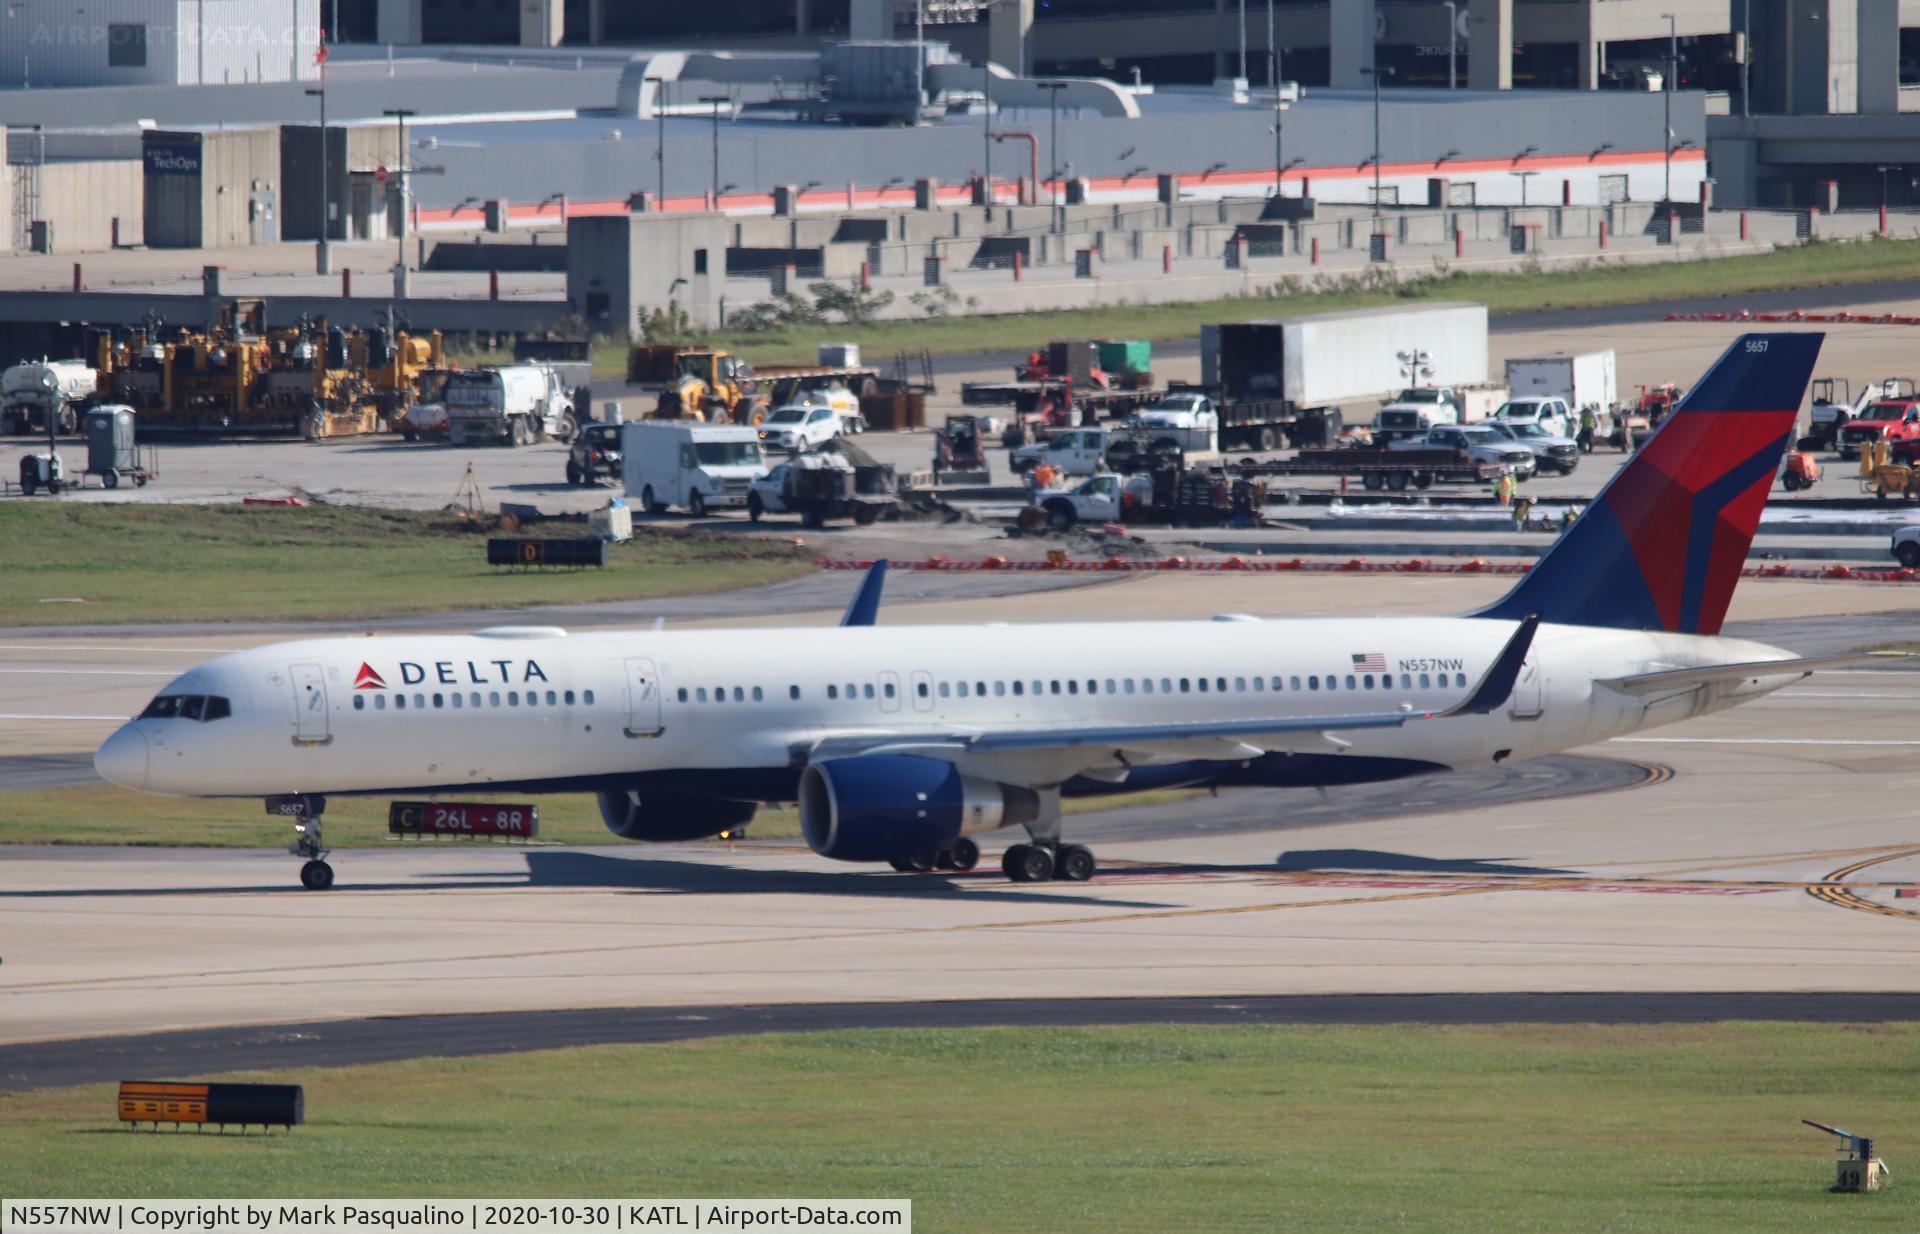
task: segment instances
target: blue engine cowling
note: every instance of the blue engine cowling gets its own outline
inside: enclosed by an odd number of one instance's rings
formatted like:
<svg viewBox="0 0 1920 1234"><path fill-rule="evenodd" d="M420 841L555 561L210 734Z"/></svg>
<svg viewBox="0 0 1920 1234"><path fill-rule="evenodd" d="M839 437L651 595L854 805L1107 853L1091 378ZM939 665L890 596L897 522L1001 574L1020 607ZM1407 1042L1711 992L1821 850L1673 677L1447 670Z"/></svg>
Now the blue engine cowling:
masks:
<svg viewBox="0 0 1920 1234"><path fill-rule="evenodd" d="M612 833L630 841L671 842L704 838L749 824L756 813L756 803L685 794L601 791L597 796L604 823Z"/></svg>
<svg viewBox="0 0 1920 1234"><path fill-rule="evenodd" d="M809 765L800 779L799 804L803 831L812 850L821 856L848 861L903 860L940 852L962 836L1033 821L1039 816L1040 798L1032 789L966 776L946 761L907 755L871 755L827 760Z"/></svg>

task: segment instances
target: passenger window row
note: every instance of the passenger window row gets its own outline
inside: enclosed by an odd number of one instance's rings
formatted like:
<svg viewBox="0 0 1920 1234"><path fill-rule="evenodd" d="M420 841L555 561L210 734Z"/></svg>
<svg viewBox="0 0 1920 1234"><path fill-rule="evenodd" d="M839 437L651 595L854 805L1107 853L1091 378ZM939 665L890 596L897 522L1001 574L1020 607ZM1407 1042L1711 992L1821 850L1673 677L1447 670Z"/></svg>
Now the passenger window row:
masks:
<svg viewBox="0 0 1920 1234"><path fill-rule="evenodd" d="M1345 675L1198 677L1056 679L1001 681L916 681L913 686L918 699L949 698L1106 695L1201 694L1386 690L1396 689L1396 676L1390 673ZM762 687L710 687L678 687L676 697L682 703L762 702ZM898 694L895 683L888 681L880 683L827 683L823 696L832 701L892 699ZM1465 673L1398 674L1397 688L1403 691L1467 687ZM788 699L798 701L804 696L801 685L788 686Z"/></svg>
<svg viewBox="0 0 1920 1234"><path fill-rule="evenodd" d="M482 692L416 693L410 696L404 692L392 693L392 710L409 710L409 696L413 710L440 709L461 709L532 708L542 706L542 692L535 690ZM581 704L591 707L595 702L594 690L586 690L578 695L572 690L559 691L547 690L544 694L544 706L576 706L576 696ZM355 693L352 704L355 711L369 710L368 697L372 697L371 710L382 711L389 709L389 695L379 692Z"/></svg>

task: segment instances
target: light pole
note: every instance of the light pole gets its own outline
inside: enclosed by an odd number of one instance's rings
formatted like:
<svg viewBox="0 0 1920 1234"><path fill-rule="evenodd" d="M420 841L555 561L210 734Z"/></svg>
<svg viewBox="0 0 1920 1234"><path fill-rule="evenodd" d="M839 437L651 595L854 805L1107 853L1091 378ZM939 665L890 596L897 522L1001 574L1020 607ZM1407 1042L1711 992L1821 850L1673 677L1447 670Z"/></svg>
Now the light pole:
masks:
<svg viewBox="0 0 1920 1234"><path fill-rule="evenodd" d="M1742 117L1751 117L1750 96L1750 65L1753 53L1752 41L1751 0L1743 0L1741 76L1742 104Z"/></svg>
<svg viewBox="0 0 1920 1234"><path fill-rule="evenodd" d="M1276 90L1273 131L1275 136L1274 163L1276 169L1275 198L1282 196L1283 177L1287 166L1283 160L1283 132L1282 125L1283 113L1287 108L1287 104L1282 101Z"/></svg>
<svg viewBox="0 0 1920 1234"><path fill-rule="evenodd" d="M322 85L319 89L305 89L305 95L318 97L320 117L320 222L315 254L316 273L327 274L331 273L329 239L332 200L329 189L329 172L330 152L329 148L324 80L324 60L321 65Z"/></svg>
<svg viewBox="0 0 1920 1234"><path fill-rule="evenodd" d="M1535 170L1515 170L1510 173L1514 175L1520 180L1520 206L1524 208L1528 205L1527 186L1529 178L1541 174Z"/></svg>
<svg viewBox="0 0 1920 1234"><path fill-rule="evenodd" d="M1238 7L1238 79L1244 82L1247 77L1247 45L1246 0L1239 0Z"/></svg>
<svg viewBox="0 0 1920 1234"><path fill-rule="evenodd" d="M720 104L732 102L730 96L715 96L700 96L699 101L712 105L712 152L711 209L717 211L719 207L720 185L720 157L719 132Z"/></svg>
<svg viewBox="0 0 1920 1234"><path fill-rule="evenodd" d="M405 128L406 119L416 114L412 109L383 109L382 115L393 117L397 124L399 149L397 174L399 214L399 223L397 229L397 258L395 278L396 290L400 284L406 267L405 248L408 214L408 171L409 157Z"/></svg>
<svg viewBox="0 0 1920 1234"><path fill-rule="evenodd" d="M1278 91L1279 85L1279 59L1275 31L1275 23L1274 0L1267 0L1266 8L1267 24L1267 38L1269 86Z"/></svg>
<svg viewBox="0 0 1920 1234"><path fill-rule="evenodd" d="M657 124L657 140L656 159L658 170L656 211L664 211L666 195L665 142L665 93L667 86L666 79L655 77L645 77L642 82L654 85L653 102Z"/></svg>
<svg viewBox="0 0 1920 1234"><path fill-rule="evenodd" d="M1674 14L1663 14L1669 25L1669 55L1667 61L1667 74L1663 82L1664 118L1664 179L1663 202L1671 203L1671 163L1673 151L1673 132L1671 118L1671 97L1677 78L1677 23Z"/></svg>
<svg viewBox="0 0 1920 1234"><path fill-rule="evenodd" d="M1061 81L1042 81L1038 85L1049 94L1050 132L1049 144L1051 195L1053 210L1053 224L1056 234L1064 229L1061 215L1059 173L1061 165L1058 148L1057 113L1058 92L1067 88L1068 83Z"/></svg>
<svg viewBox="0 0 1920 1234"><path fill-rule="evenodd" d="M1456 65L1457 53L1457 0L1442 0L1448 13L1449 51L1449 91L1456 89L1457 83Z"/></svg>
<svg viewBox="0 0 1920 1234"><path fill-rule="evenodd" d="M993 144L992 129L991 78L991 61L983 56L983 173L985 206L993 206L993 185L991 169L991 152Z"/></svg>
<svg viewBox="0 0 1920 1234"><path fill-rule="evenodd" d="M1377 66L1363 66L1360 71L1373 79L1373 159L1374 173L1373 196L1373 218L1375 235L1379 234L1381 194L1381 79L1393 73L1392 67L1381 67Z"/></svg>

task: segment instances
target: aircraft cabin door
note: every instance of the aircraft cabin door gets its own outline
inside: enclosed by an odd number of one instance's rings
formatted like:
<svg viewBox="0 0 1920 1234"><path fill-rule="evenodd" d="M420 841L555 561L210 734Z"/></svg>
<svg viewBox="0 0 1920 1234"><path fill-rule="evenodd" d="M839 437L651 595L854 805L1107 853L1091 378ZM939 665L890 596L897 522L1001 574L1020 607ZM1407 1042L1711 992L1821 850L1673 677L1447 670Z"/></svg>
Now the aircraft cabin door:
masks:
<svg viewBox="0 0 1920 1234"><path fill-rule="evenodd" d="M656 737L663 729L660 689L653 662L649 659L633 658L625 660L628 708L625 735L631 738Z"/></svg>
<svg viewBox="0 0 1920 1234"><path fill-rule="evenodd" d="M295 704L295 721L294 744L305 746L327 745L331 741L329 708L324 675L320 666L315 664L296 664L289 669Z"/></svg>
<svg viewBox="0 0 1920 1234"><path fill-rule="evenodd" d="M882 712L896 712L900 710L899 679L897 672L885 671L878 674L880 685L880 695L879 704Z"/></svg>
<svg viewBox="0 0 1920 1234"><path fill-rule="evenodd" d="M1523 664L1512 693L1510 707L1510 716L1515 719L1526 720L1536 719L1543 714L1543 679L1536 661L1529 657Z"/></svg>
<svg viewBox="0 0 1920 1234"><path fill-rule="evenodd" d="M913 688L913 706L916 711L931 711L934 706L932 681L931 674L925 671L914 671L911 676Z"/></svg>

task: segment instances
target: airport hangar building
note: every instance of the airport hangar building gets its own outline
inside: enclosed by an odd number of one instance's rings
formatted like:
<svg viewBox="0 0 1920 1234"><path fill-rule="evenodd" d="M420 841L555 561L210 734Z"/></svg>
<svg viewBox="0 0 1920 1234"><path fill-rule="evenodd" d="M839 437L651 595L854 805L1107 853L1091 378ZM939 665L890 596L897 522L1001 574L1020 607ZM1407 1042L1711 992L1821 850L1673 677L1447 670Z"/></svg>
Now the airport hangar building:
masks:
<svg viewBox="0 0 1920 1234"><path fill-rule="evenodd" d="M1700 94L1384 90L1380 92L1305 88L1299 95L1072 80L1064 90L948 58L927 70L930 100L919 126L839 124L795 94L817 53L741 56L695 53L521 53L516 63L420 49L391 63L377 52L345 49L328 63L329 185L334 239L379 239L392 235L393 211L367 207L368 177L392 200L400 183L396 110L408 110L408 230L475 231L628 211L686 213L713 208L733 217L773 214L777 189L790 188L793 214L913 207L916 181L935 181L941 206L971 201L969 182L990 173L996 201L1112 203L1161 199L1160 177L1177 177L1180 200L1268 197L1284 164L1288 195L1346 204L1371 202L1377 176L1382 206L1427 206L1438 182L1443 204L1484 206L1662 200L1698 202L1704 177L1705 101ZM43 198L23 215L50 218L57 252L106 247L65 227L67 208L45 189L62 164L114 164L139 171L105 212L122 218L122 243L137 220L149 247L214 247L315 238L319 218L296 201L317 191L318 106L310 83L0 91L14 188L39 175ZM194 182L202 200L280 206L275 226L183 227L163 210L174 181ZM1671 108L1672 158L1663 140ZM222 153L244 143L245 159Z"/></svg>

